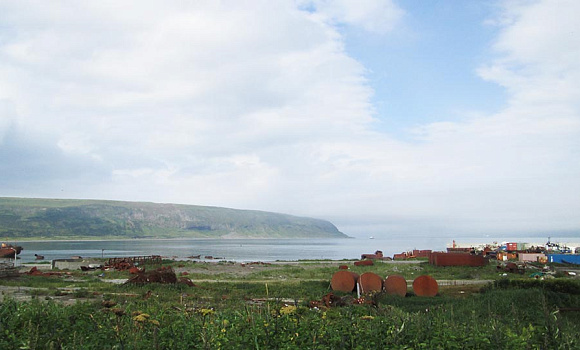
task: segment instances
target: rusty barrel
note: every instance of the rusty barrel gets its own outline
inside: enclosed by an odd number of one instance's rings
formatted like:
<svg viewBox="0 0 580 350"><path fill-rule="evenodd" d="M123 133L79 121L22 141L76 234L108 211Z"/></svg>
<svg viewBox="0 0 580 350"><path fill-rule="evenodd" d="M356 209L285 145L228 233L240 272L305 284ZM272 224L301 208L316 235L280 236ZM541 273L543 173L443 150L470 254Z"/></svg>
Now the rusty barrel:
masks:
<svg viewBox="0 0 580 350"><path fill-rule="evenodd" d="M383 282L382 278L378 275L372 272L366 272L361 274L358 280L358 285L359 283L361 293L367 293L375 291L382 291L383 286Z"/></svg>
<svg viewBox="0 0 580 350"><path fill-rule="evenodd" d="M426 275L423 275L416 278L413 282L413 288L415 295L419 296L432 297L438 294L438 284L436 280L430 276Z"/></svg>
<svg viewBox="0 0 580 350"><path fill-rule="evenodd" d="M384 288L387 294L398 295L404 297L407 291L407 283L404 277L397 275L390 275L385 279L384 284Z"/></svg>
<svg viewBox="0 0 580 350"><path fill-rule="evenodd" d="M355 289L357 278L358 280L358 275L349 271L345 270L340 270L335 273L332 277L331 282L331 287L333 291L351 292Z"/></svg>
<svg viewBox="0 0 580 350"><path fill-rule="evenodd" d="M374 265L374 264L373 260L362 260L358 261L355 261L354 264L356 266L370 266Z"/></svg>

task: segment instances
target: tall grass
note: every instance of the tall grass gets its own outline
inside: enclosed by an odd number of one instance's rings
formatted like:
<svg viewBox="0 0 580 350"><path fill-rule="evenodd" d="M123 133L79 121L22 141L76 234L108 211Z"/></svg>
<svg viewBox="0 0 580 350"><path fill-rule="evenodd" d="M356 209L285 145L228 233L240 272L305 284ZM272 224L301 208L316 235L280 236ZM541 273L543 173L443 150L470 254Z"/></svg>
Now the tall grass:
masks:
<svg viewBox="0 0 580 350"><path fill-rule="evenodd" d="M121 286L116 292L133 292L137 297L129 297L118 294L106 296L118 303L110 308L102 307L99 302L88 302L67 306L35 300L25 303L7 300L0 304L0 348L5 349L305 349L538 349L580 349L580 334L577 312L562 312L561 308L580 308L578 295L545 288L521 288L517 286L488 289L484 292L460 299L442 296L433 298L381 296L375 299L376 305L355 305L328 309L308 308L306 302L311 291L326 292L325 286L307 283L283 287L271 284L241 283L234 286L226 284L192 290L179 286L150 285L141 287ZM294 289L295 301L284 303L276 300L277 295L287 295L285 288ZM255 302L256 298L269 296L275 301Z"/></svg>

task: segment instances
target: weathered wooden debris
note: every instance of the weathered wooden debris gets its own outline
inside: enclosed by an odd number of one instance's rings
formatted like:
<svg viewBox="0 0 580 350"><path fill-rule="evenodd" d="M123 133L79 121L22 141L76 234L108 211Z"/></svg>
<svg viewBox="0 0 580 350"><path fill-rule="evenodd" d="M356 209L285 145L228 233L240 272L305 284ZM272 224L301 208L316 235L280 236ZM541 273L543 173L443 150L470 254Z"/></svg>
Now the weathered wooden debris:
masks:
<svg viewBox="0 0 580 350"><path fill-rule="evenodd" d="M174 271L171 267L163 267L150 271L139 271L125 283L130 284L146 284L151 283L170 284L181 283L185 284L189 286L196 286L189 278L185 277L177 277Z"/></svg>
<svg viewBox="0 0 580 350"><path fill-rule="evenodd" d="M18 268L13 265L15 264L11 263L0 263L0 278L7 277L14 277L19 275Z"/></svg>
<svg viewBox="0 0 580 350"><path fill-rule="evenodd" d="M349 295L340 297L333 294L333 293L329 293L323 296L321 300L314 300L309 302L309 306L312 308L327 308L341 306L352 305L354 302L354 298Z"/></svg>
<svg viewBox="0 0 580 350"><path fill-rule="evenodd" d="M172 284L177 283L177 277L174 271L171 267L163 267L150 271L143 271L138 273L134 276L129 279L126 283L131 284L144 284L151 283Z"/></svg>

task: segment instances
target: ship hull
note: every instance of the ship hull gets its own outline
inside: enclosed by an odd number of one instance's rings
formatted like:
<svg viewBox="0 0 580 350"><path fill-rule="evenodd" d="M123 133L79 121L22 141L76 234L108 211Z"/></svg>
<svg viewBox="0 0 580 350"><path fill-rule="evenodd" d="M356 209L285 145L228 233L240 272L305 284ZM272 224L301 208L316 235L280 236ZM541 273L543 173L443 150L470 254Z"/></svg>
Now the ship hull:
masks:
<svg viewBox="0 0 580 350"><path fill-rule="evenodd" d="M15 258L16 256L17 255L21 253L22 247L18 246L3 246L1 247L0 248L0 258Z"/></svg>

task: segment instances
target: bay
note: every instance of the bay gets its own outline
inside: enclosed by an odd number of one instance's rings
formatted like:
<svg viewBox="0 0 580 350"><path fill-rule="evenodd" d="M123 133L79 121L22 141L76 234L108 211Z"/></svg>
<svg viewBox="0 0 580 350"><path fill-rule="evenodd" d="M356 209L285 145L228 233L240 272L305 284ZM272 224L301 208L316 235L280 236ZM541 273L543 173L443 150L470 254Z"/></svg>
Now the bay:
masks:
<svg viewBox="0 0 580 350"><path fill-rule="evenodd" d="M266 262L279 260L284 261L323 259L339 260L344 259L359 259L362 253L372 253L379 249L387 256L415 249L445 250L457 238L450 235L433 237L418 233L387 236L378 236L371 240L368 235L349 238L323 239L140 239L118 240L36 241L8 242L25 248L19 256L19 263L32 262L36 259L35 254L43 255L46 260L63 259L79 256L86 258L105 258L150 255L159 255L170 258L185 259L190 256L199 255L203 258L209 256L223 260L240 262L261 261ZM507 241L544 243L547 239L543 239L538 235L510 235L493 237L495 236L463 236L456 240L458 244L477 244ZM577 236L553 237L552 242L562 242L579 241ZM580 246L577 242L571 246Z"/></svg>
<svg viewBox="0 0 580 350"><path fill-rule="evenodd" d="M201 255L202 259L207 255L222 260L242 262L259 261L275 261L280 260L289 261L319 259L330 259L334 260L349 259L358 259L362 253L373 253L377 250L382 250L387 257L408 249L409 243L390 238L386 239L382 238L373 239L366 238L314 239L227 239L163 239L67 241L28 241L19 243L24 249L19 256L19 263L36 261L35 254L42 255L47 260L70 258L73 256L106 258L127 256L160 255L165 257L183 259L189 256ZM444 247L422 247L422 249L444 249Z"/></svg>

